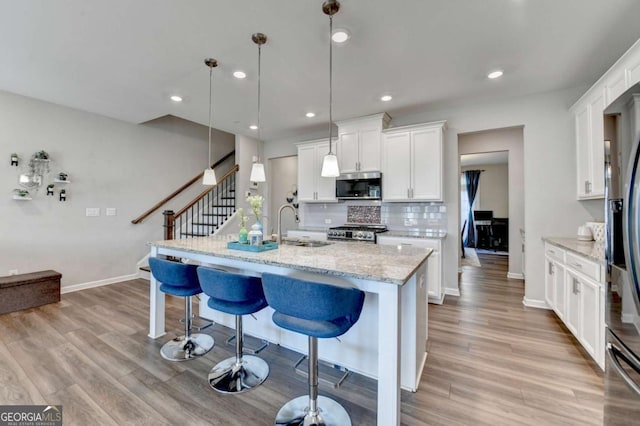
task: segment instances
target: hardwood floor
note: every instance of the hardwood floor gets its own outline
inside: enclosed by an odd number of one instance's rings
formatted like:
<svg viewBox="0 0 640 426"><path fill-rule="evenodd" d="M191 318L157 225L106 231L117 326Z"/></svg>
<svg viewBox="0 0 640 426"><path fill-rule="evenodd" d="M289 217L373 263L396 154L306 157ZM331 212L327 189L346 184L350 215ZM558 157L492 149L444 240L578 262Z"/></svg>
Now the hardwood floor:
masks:
<svg viewBox="0 0 640 426"><path fill-rule="evenodd" d="M293 372L292 366L299 355L291 351L272 345L260 354L270 365L271 374L263 385L250 392L238 396L221 395L209 389L206 379L209 369L218 361L233 355L233 347L223 343L233 331L219 325L207 330L217 340L214 349L202 359L184 363L172 363L161 359L159 348L167 339L180 331L178 320L183 310L182 299L167 297L167 323L168 335L155 341L147 337L148 317L148 282L142 279L63 295L61 303L0 316L0 404L63 404L64 425L170 424L175 425L271 425L279 407L292 398L306 393L306 380ZM506 279L506 258L480 254L483 269L465 265L461 280L461 298L447 297L443 306L429 305L429 354L418 393L402 392L402 423L408 425L505 424L602 424L603 382L601 373L552 313L522 306L523 283ZM354 425L375 425L376 382L353 374L339 390L320 384L320 393L336 399L350 412Z"/></svg>

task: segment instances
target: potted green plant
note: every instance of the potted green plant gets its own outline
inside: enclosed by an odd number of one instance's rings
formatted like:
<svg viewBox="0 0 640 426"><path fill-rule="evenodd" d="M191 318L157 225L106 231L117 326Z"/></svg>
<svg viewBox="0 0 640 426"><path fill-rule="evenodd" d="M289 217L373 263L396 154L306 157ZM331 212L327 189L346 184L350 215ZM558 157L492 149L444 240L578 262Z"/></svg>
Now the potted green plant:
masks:
<svg viewBox="0 0 640 426"><path fill-rule="evenodd" d="M29 191L25 189L15 188L13 191L16 196L23 198L25 198L29 196Z"/></svg>
<svg viewBox="0 0 640 426"><path fill-rule="evenodd" d="M12 153L11 156L11 165L14 166L18 166L19 161L19 157L17 153Z"/></svg>
<svg viewBox="0 0 640 426"><path fill-rule="evenodd" d="M49 160L49 155L46 151L42 150L37 152L34 155L34 159L41 160Z"/></svg>

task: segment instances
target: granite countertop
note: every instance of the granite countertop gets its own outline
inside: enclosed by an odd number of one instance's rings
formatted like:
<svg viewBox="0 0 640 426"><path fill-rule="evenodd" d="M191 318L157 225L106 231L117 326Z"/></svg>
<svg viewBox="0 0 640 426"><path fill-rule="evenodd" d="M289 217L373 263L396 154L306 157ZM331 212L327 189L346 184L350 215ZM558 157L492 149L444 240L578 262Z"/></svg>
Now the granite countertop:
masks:
<svg viewBox="0 0 640 426"><path fill-rule="evenodd" d="M385 236L394 237L419 238L426 239L442 239L446 238L447 234L446 230L436 229L431 230L411 231L404 231L390 230L386 232L379 234L380 237L387 237Z"/></svg>
<svg viewBox="0 0 640 426"><path fill-rule="evenodd" d="M583 241L571 238L543 237L543 241L550 243L600 263L604 265L605 259L605 249L603 241Z"/></svg>
<svg viewBox="0 0 640 426"><path fill-rule="evenodd" d="M433 250L427 248L409 247L350 242L332 242L328 245L320 247L304 247L283 244L277 249L258 253L227 249L228 238L220 237L195 238L150 242L151 246L244 261L252 263L270 265L336 276L348 277L403 285L428 258Z"/></svg>

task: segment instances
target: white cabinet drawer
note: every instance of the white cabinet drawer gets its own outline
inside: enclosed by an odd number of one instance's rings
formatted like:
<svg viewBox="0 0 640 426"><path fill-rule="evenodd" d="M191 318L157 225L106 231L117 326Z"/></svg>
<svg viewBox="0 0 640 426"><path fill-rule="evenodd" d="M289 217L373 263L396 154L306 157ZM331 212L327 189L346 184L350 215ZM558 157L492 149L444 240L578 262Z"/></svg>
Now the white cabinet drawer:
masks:
<svg viewBox="0 0 640 426"><path fill-rule="evenodd" d="M552 259L556 260L562 263L566 262L565 261L565 250L562 249L558 247L547 243L546 245L545 243L545 254Z"/></svg>
<svg viewBox="0 0 640 426"><path fill-rule="evenodd" d="M567 268L570 268L575 271L579 272L592 279L600 283L600 266L598 263L588 260L581 256L576 255L572 253L566 253L566 264Z"/></svg>
<svg viewBox="0 0 640 426"><path fill-rule="evenodd" d="M318 241L326 241L327 239L326 232L315 231L293 230L289 230L287 233L287 237L294 238L308 239Z"/></svg>

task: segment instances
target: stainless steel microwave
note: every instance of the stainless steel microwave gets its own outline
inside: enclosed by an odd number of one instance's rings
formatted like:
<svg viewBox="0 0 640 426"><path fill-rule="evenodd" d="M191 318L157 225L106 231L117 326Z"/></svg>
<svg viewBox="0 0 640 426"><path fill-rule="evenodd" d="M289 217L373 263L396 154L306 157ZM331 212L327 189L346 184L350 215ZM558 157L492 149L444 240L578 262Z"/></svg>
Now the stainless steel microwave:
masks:
<svg viewBox="0 0 640 426"><path fill-rule="evenodd" d="M355 199L378 200L382 197L381 172L357 172L355 173L345 173L336 178L336 197L339 199Z"/></svg>

